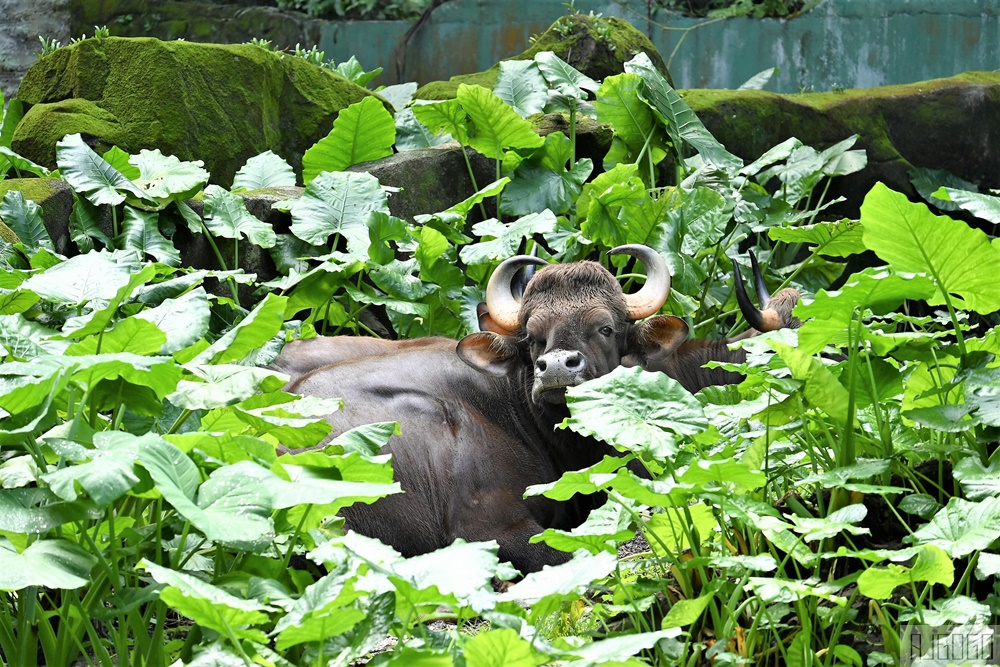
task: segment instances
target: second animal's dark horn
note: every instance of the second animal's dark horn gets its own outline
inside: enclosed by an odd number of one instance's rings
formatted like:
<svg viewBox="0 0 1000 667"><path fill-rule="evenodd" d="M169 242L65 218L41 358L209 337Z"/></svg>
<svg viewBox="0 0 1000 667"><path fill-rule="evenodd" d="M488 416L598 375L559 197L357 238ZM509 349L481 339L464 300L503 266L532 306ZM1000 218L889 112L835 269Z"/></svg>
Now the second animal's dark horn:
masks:
<svg viewBox="0 0 1000 667"><path fill-rule="evenodd" d="M748 252L751 260L754 286L760 305L760 309L754 306L748 296L738 266L734 260L735 285L738 305L741 312L751 327L760 331L770 331L781 327L780 319L773 311L766 310L770 302L770 295L766 287L759 264L755 255L752 250Z"/></svg>
<svg viewBox="0 0 1000 667"><path fill-rule="evenodd" d="M547 262L541 258L525 255L519 255L507 259L499 265L490 278L486 292L486 304L490 316L496 324L506 330L513 331L517 329L519 325L518 315L520 308L520 304L513 294L511 284L518 271L523 267L533 265L546 266Z"/></svg>
<svg viewBox="0 0 1000 667"><path fill-rule="evenodd" d="M625 254L632 256L642 263L645 268L647 277L646 282L635 294L625 295L631 320L638 320L657 313L666 301L669 295L670 285L670 274L663 257L656 251L644 245L631 244L617 247L608 251L608 255Z"/></svg>

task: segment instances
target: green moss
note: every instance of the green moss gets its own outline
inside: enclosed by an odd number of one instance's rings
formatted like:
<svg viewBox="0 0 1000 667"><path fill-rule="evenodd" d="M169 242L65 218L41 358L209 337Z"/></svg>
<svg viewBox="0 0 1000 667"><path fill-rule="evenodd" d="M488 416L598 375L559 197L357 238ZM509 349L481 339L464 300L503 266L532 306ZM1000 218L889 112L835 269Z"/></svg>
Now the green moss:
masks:
<svg viewBox="0 0 1000 667"><path fill-rule="evenodd" d="M133 154L144 148L156 148L185 160L203 160L214 181L228 187L237 169L250 157L271 149L299 168L303 151L328 133L339 110L371 93L334 73L297 58L268 51L252 45L226 45L166 42L150 38L110 38L99 41L92 38L61 50L30 68L21 85L20 96L30 106L14 137L14 150L43 165L54 166L54 140L67 133L84 132L93 136L101 146L115 145Z"/></svg>
<svg viewBox="0 0 1000 667"><path fill-rule="evenodd" d="M45 178L24 178L20 179L7 179L0 181L0 200L9 191L20 191L25 198L33 201L41 206L51 198L67 188L65 182L59 179Z"/></svg>
<svg viewBox="0 0 1000 667"><path fill-rule="evenodd" d="M599 81L623 71L623 64L640 52L647 53L656 68L670 80L670 75L662 58L649 39L626 21L615 18L604 19L586 15L578 14L561 17L537 39L532 47L509 60L533 59L536 54L543 51L551 51L592 78ZM416 99L442 100L455 98L459 84L479 85L492 89L499 74L499 64L483 72L455 76L447 81L430 82L417 90L415 94Z"/></svg>
<svg viewBox="0 0 1000 667"><path fill-rule="evenodd" d="M10 244L18 243L21 241L14 232L0 219L0 240Z"/></svg>

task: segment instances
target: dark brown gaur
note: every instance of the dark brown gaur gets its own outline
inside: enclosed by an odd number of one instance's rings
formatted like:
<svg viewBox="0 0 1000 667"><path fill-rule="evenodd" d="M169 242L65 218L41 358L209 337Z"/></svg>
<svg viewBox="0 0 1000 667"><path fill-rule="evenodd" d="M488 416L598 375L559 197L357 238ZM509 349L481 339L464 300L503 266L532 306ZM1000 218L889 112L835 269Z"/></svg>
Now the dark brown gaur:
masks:
<svg viewBox="0 0 1000 667"><path fill-rule="evenodd" d="M383 451L392 454L395 476L405 493L387 497L371 505L355 505L342 511L347 527L380 540L409 556L444 547L456 539L498 541L501 557L525 573L566 561L570 556L542 544L531 544L528 538L549 527L568 530L578 526L601 499L595 496L578 496L562 502L540 497L522 498L526 486L551 482L567 471L587 467L616 452L606 444L556 427L567 415L565 389L629 363L666 372L693 391L714 383L719 373L699 367L709 359L739 363L746 359L742 350L728 350L725 341L686 341L689 329L682 319L656 313L668 297L669 275L661 255L643 246L623 246L611 252L634 256L646 269L648 280L635 294L625 296L614 275L593 261L551 266L536 258L521 256L506 260L495 270L487 290L486 330L469 335L457 343L440 338L394 343L360 344L349 338L332 338L290 356L322 357L321 347L329 347L338 361L301 374L288 385L289 392L344 400L345 409L328 416L335 435L368 422L398 420L402 431ZM786 289L769 302L779 321L793 323L790 311L798 295ZM519 302L509 287L519 268L528 265L544 265L529 281ZM312 363L279 358L274 367L302 372ZM759 324L774 321L769 315L753 316Z"/></svg>

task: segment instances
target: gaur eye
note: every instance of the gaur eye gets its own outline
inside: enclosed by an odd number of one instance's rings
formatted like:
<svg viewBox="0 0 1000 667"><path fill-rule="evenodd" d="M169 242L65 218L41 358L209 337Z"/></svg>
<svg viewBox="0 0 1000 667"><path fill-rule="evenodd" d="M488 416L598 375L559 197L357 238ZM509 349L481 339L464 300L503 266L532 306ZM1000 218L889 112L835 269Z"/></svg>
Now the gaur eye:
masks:
<svg viewBox="0 0 1000 667"><path fill-rule="evenodd" d="M611 337L614 333L613 327L609 326L604 326L599 329L600 334L606 337Z"/></svg>

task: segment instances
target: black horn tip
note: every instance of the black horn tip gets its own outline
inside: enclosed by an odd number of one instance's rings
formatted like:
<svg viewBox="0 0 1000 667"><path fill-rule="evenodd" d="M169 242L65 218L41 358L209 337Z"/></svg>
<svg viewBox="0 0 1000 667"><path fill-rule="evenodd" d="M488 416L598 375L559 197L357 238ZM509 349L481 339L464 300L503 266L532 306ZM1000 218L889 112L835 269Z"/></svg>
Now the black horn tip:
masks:
<svg viewBox="0 0 1000 667"><path fill-rule="evenodd" d="M770 301L770 295L768 291L757 259L753 250L749 250L749 254L751 261L755 290L757 294L759 304L761 310L766 309Z"/></svg>
<svg viewBox="0 0 1000 667"><path fill-rule="evenodd" d="M763 314L751 302L745 288L739 266L740 265L733 259L733 265L737 302L741 312L751 327L760 331L764 331L764 321ZM756 260L751 253L752 263L756 265Z"/></svg>

